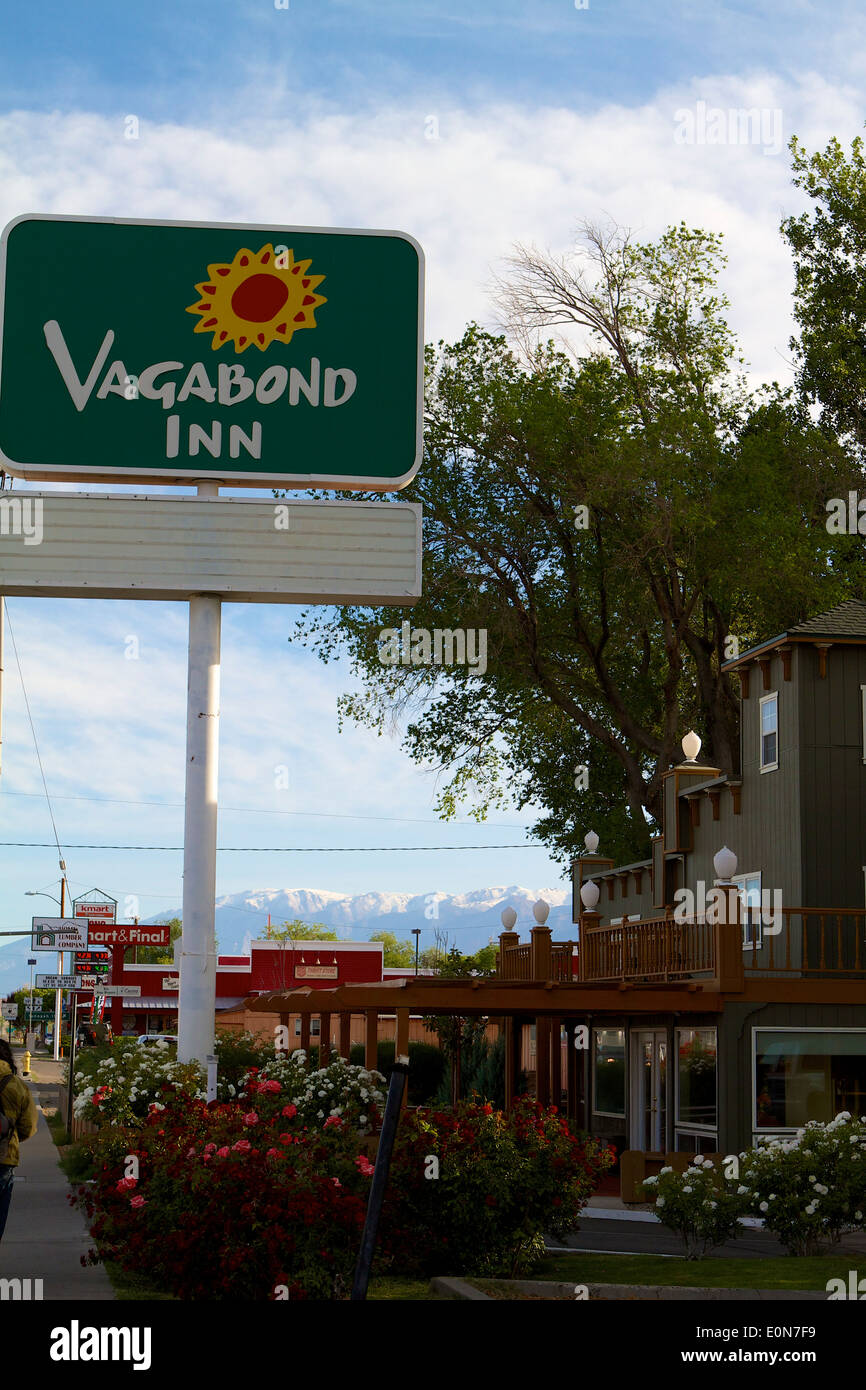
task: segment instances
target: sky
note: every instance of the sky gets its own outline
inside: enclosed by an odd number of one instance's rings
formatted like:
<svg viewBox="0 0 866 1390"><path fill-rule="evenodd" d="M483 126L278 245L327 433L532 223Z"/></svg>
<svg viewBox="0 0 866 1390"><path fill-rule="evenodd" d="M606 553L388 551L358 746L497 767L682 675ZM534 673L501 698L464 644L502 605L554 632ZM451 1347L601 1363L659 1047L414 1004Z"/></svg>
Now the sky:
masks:
<svg viewBox="0 0 866 1390"><path fill-rule="evenodd" d="M498 328L490 287L517 242L566 254L582 221L614 221L647 240L679 220L723 233L729 262L723 284L752 381L791 381L791 263L778 223L804 204L791 183L787 143L795 133L811 151L835 135L845 144L862 131L866 20L854 3L721 4L603 0L444 4L389 0L254 0L135 5L50 2L0 11L0 225L31 212L402 230L417 238L426 254L426 337L455 340L470 319ZM14 598L8 601L0 809L0 931L57 909L26 891L58 895L52 812L74 894L96 887L119 899L121 915L154 915L181 902L187 612L182 604ZM525 835L533 816L511 809L478 826L465 809L457 824L436 820L436 772L411 764L395 738L337 725L336 700L353 682L344 664L325 665L289 639L298 610L277 605L223 606L218 893L285 888L459 893L491 885L562 886L562 869ZM18 669L19 658L51 802L46 803ZM735 112L754 108L761 120L741 138ZM712 111L725 112L726 139L708 138ZM167 850L82 849L84 845L169 846Z"/></svg>

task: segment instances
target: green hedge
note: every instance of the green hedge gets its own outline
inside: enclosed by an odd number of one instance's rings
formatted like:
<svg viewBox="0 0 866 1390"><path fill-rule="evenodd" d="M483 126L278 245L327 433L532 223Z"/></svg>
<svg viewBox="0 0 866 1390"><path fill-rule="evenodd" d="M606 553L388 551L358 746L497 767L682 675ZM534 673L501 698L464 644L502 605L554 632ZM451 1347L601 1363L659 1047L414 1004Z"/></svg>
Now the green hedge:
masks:
<svg viewBox="0 0 866 1390"><path fill-rule="evenodd" d="M408 1104L421 1105L431 1100L436 1094L445 1075L447 1063L444 1053L436 1045L419 1041L409 1042L409 1079ZM395 1044L393 1040L380 1040L377 1047L377 1070L388 1078L394 1066ZM364 1066L365 1049L363 1044L353 1044L350 1054L350 1062L354 1065Z"/></svg>

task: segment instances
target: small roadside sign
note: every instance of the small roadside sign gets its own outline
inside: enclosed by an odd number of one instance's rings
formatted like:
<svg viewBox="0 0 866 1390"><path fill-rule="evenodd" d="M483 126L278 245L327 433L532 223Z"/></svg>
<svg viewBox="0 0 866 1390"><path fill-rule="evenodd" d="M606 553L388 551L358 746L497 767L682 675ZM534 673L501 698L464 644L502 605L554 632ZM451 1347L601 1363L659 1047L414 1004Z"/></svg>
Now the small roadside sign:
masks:
<svg viewBox="0 0 866 1390"><path fill-rule="evenodd" d="M109 997L117 997L132 998L141 996L141 985L99 985L99 992Z"/></svg>
<svg viewBox="0 0 866 1390"><path fill-rule="evenodd" d="M18 1017L18 1003L14 1001L12 1002L5 1002L0 1005L0 1011L2 1011L2 1018L6 1020L15 1021Z"/></svg>
<svg viewBox="0 0 866 1390"><path fill-rule="evenodd" d="M53 974L36 974L36 989L61 989L66 990L75 988L77 983L76 977L71 974L65 974L61 975Z"/></svg>
<svg viewBox="0 0 866 1390"><path fill-rule="evenodd" d="M32 922L32 933L31 950L69 951L84 950L88 945L88 924L86 920L77 920L73 918L61 918L33 917Z"/></svg>

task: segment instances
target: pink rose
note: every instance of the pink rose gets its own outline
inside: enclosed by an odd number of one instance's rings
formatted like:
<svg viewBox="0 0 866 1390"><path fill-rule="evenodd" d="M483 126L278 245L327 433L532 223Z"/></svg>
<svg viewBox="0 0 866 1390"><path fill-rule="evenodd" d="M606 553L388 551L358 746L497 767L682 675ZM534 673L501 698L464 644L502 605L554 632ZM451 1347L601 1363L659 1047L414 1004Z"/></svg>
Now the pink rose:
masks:
<svg viewBox="0 0 866 1390"><path fill-rule="evenodd" d="M281 1089L280 1083L275 1080L270 1080L263 1084L262 1089L273 1094L279 1093Z"/></svg>
<svg viewBox="0 0 866 1390"><path fill-rule="evenodd" d="M251 1111L244 1115L244 1124L250 1127L256 1125L259 1121L259 1116L255 1111Z"/></svg>
<svg viewBox="0 0 866 1390"><path fill-rule="evenodd" d="M204 1149L204 1154L207 1156L215 1152L217 1146L211 1142L206 1145Z"/></svg>
<svg viewBox="0 0 866 1390"><path fill-rule="evenodd" d="M271 1148L265 1152L267 1157L278 1156L280 1152L277 1148Z"/></svg>
<svg viewBox="0 0 866 1390"><path fill-rule="evenodd" d="M340 1127L342 1123L340 1116L330 1116L325 1122L323 1128L336 1127Z"/></svg>
<svg viewBox="0 0 866 1390"><path fill-rule="evenodd" d="M228 1146L224 1146L217 1150L216 1156L222 1158L228 1157L230 1151Z"/></svg>
<svg viewBox="0 0 866 1390"><path fill-rule="evenodd" d="M241 1139L231 1146L233 1151L237 1151L243 1153L249 1153L252 1147L249 1141L245 1139Z"/></svg>
<svg viewBox="0 0 866 1390"><path fill-rule="evenodd" d="M281 1115L286 1118L293 1118L297 1113L297 1107L292 1104L284 1106L281 1112Z"/></svg>
<svg viewBox="0 0 866 1390"><path fill-rule="evenodd" d="M140 1209L146 1204L146 1199L140 1194L131 1198L131 1208Z"/></svg>
<svg viewBox="0 0 866 1390"><path fill-rule="evenodd" d="M132 1177L120 1179L116 1185L116 1191L120 1193L124 1193L134 1188L137 1184L137 1179Z"/></svg>
<svg viewBox="0 0 866 1390"><path fill-rule="evenodd" d="M374 1167L363 1154L359 1154L355 1159L355 1163L362 1175L366 1177L372 1176L374 1172Z"/></svg>
<svg viewBox="0 0 866 1390"><path fill-rule="evenodd" d="M334 1185L339 1188L342 1186L339 1179L334 1176L331 1180Z"/></svg>

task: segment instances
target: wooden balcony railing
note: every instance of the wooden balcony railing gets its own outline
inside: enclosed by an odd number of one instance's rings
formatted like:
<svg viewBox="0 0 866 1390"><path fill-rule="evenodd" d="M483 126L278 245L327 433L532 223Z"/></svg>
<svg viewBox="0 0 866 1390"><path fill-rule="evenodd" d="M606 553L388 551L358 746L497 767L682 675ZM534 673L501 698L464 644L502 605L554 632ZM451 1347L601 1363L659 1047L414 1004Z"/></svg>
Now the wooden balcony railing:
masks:
<svg viewBox="0 0 866 1390"><path fill-rule="evenodd" d="M553 943L546 932L534 932L531 943L518 943L515 934L505 933L501 939L498 974L501 979L521 981L555 980L582 983L641 982L649 984L713 977L722 990L739 991L745 978L781 976L789 977L866 978L866 910L852 909L781 908L761 924L754 909L743 909L743 922L720 926L701 917L683 921L670 916L609 925L584 920L575 969L573 942Z"/></svg>
<svg viewBox="0 0 866 1390"><path fill-rule="evenodd" d="M866 974L866 911L854 909L823 909L789 908L765 916L763 923L758 920L760 913L753 912L754 919L744 923L744 939L748 944L743 952L744 970L748 973L855 977Z"/></svg>
<svg viewBox="0 0 866 1390"><path fill-rule="evenodd" d="M579 954L579 980L584 981L621 981L625 980L666 981L715 972L715 928L704 921L680 922L671 917L643 921L591 927L584 931Z"/></svg>

